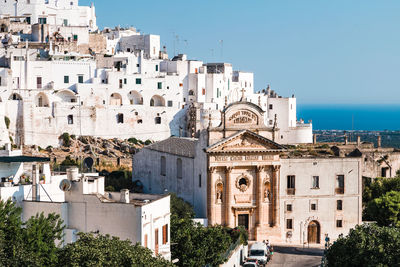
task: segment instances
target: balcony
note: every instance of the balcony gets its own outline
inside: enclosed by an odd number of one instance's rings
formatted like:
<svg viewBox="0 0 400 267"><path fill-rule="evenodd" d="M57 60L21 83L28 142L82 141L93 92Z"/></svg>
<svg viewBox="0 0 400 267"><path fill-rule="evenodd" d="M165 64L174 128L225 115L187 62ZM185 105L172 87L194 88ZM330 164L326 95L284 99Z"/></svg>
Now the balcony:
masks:
<svg viewBox="0 0 400 267"><path fill-rule="evenodd" d="M287 188L287 195L295 195L295 188Z"/></svg>
<svg viewBox="0 0 400 267"><path fill-rule="evenodd" d="M344 188L342 187L337 188L335 190L335 194L344 194Z"/></svg>

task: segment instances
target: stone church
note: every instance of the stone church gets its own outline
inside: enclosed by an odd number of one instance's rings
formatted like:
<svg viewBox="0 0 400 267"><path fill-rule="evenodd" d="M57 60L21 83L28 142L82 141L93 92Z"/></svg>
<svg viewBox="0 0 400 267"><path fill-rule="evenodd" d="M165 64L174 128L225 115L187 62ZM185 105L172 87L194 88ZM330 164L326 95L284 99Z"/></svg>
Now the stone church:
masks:
<svg viewBox="0 0 400 267"><path fill-rule="evenodd" d="M207 218L208 225L220 224L230 227L244 226L248 229L251 240L266 240L298 244L311 243L321 244L327 233L333 240L341 234L345 234L362 220L361 216L362 202L360 158L319 157L305 154L295 157L289 156L287 148L275 141L280 133L275 123L267 127L264 121L264 111L258 106L243 99L226 107L221 113L220 126L214 127L210 124L208 128L200 131L197 138L186 138L172 137L146 147L133 156L133 181L139 180L143 183L145 192L152 193L174 192L192 204L198 218Z"/></svg>

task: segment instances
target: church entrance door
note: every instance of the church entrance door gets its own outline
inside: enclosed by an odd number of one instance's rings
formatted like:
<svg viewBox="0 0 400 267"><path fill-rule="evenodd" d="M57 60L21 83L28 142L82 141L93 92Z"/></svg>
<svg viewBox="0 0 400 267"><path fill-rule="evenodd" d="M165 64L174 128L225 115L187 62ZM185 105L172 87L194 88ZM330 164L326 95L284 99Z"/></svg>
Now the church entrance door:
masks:
<svg viewBox="0 0 400 267"><path fill-rule="evenodd" d="M311 221L308 226L308 243L314 244L317 243L319 244L320 242L320 224L316 221Z"/></svg>
<svg viewBox="0 0 400 267"><path fill-rule="evenodd" d="M239 214L238 217L238 226L242 226L246 228L244 229L249 229L249 214Z"/></svg>

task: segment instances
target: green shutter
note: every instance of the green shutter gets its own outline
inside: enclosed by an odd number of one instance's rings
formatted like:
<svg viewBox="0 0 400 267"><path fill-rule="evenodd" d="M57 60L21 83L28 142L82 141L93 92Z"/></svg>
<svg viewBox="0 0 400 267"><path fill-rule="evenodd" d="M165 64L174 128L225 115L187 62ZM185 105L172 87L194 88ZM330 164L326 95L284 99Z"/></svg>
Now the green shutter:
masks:
<svg viewBox="0 0 400 267"><path fill-rule="evenodd" d="M64 76L64 83L68 84L69 82L69 76Z"/></svg>
<svg viewBox="0 0 400 267"><path fill-rule="evenodd" d="M141 79L139 78L136 79L136 84L141 84Z"/></svg>
<svg viewBox="0 0 400 267"><path fill-rule="evenodd" d="M162 89L162 82L158 82L158 89Z"/></svg>

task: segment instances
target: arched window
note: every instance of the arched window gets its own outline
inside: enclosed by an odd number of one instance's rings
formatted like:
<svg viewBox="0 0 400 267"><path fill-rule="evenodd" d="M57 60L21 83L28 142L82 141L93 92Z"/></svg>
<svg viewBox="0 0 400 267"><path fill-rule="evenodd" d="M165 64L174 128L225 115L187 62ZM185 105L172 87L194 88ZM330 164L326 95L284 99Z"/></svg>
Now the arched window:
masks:
<svg viewBox="0 0 400 267"><path fill-rule="evenodd" d="M19 94L15 93L13 93L9 98L9 100L22 100L22 98Z"/></svg>
<svg viewBox="0 0 400 267"><path fill-rule="evenodd" d="M35 98L36 107L49 107L49 102L47 96L43 93L39 93Z"/></svg>
<svg viewBox="0 0 400 267"><path fill-rule="evenodd" d="M167 175L166 174L166 158L163 156L161 156L161 163L160 174L163 176Z"/></svg>
<svg viewBox="0 0 400 267"><path fill-rule="evenodd" d="M124 114L120 113L117 115L117 123L124 123Z"/></svg>
<svg viewBox="0 0 400 267"><path fill-rule="evenodd" d="M182 159L178 158L176 162L177 174L177 178L182 179Z"/></svg>
<svg viewBox="0 0 400 267"><path fill-rule="evenodd" d="M143 99L142 95L138 92L134 90L132 91L130 91L128 95L129 100L131 105L143 105Z"/></svg>
<svg viewBox="0 0 400 267"><path fill-rule="evenodd" d="M162 97L158 95L154 95L151 99L150 102L150 106L165 106L165 99Z"/></svg>
<svg viewBox="0 0 400 267"><path fill-rule="evenodd" d="M67 120L68 120L68 124L71 125L73 124L73 115L68 115Z"/></svg>
<svg viewBox="0 0 400 267"><path fill-rule="evenodd" d="M110 105L122 105L122 99L121 95L117 93L113 93L112 95L111 93L110 100Z"/></svg>

